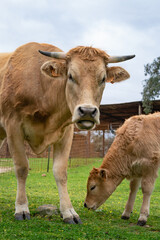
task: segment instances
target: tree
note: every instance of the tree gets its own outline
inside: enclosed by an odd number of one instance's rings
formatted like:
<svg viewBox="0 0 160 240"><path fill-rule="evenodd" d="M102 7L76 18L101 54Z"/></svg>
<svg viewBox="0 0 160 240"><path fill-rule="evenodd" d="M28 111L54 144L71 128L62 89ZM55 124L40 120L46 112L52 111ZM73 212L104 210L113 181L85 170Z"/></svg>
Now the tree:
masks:
<svg viewBox="0 0 160 240"><path fill-rule="evenodd" d="M152 110L152 100L154 100L159 97L160 93L160 57L156 58L158 59L154 59L153 63L149 64L149 63L144 66L144 68L145 76L149 76L149 78L144 80L143 90L142 94L142 98L144 110L146 114L150 113Z"/></svg>

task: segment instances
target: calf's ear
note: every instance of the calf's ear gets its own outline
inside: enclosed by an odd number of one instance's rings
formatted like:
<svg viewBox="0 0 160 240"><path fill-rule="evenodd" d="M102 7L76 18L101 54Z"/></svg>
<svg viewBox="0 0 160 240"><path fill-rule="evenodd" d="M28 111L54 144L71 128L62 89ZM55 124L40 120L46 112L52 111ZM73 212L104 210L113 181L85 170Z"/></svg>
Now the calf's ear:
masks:
<svg viewBox="0 0 160 240"><path fill-rule="evenodd" d="M104 179L108 178L107 177L107 171L104 169L100 169L99 173L101 178Z"/></svg>
<svg viewBox="0 0 160 240"><path fill-rule="evenodd" d="M62 75L66 74L66 63L58 62L51 60L53 61L48 61L44 63L41 67L41 72L45 75L49 76L53 78L58 77Z"/></svg>
<svg viewBox="0 0 160 240"><path fill-rule="evenodd" d="M124 69L120 67L107 67L107 80L105 81L112 83L118 82L128 79L130 76L128 72Z"/></svg>

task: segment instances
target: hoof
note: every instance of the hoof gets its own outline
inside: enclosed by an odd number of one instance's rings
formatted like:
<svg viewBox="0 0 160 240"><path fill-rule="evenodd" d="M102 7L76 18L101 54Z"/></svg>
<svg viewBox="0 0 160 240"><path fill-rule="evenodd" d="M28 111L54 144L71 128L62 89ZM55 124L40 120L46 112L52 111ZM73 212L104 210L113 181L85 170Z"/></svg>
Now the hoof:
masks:
<svg viewBox="0 0 160 240"><path fill-rule="evenodd" d="M26 220L30 220L30 213L25 213L24 215Z"/></svg>
<svg viewBox="0 0 160 240"><path fill-rule="evenodd" d="M76 217L72 218L67 218L63 220L65 222L63 223L72 224L82 224L82 222L80 218Z"/></svg>
<svg viewBox="0 0 160 240"><path fill-rule="evenodd" d="M129 220L129 217L125 216L123 216L122 214L121 219L125 220Z"/></svg>
<svg viewBox="0 0 160 240"><path fill-rule="evenodd" d="M73 219L76 224L82 224L82 222L80 218L78 217L74 217Z"/></svg>
<svg viewBox="0 0 160 240"><path fill-rule="evenodd" d="M63 223L72 224L76 224L72 218L67 218L63 220L65 222Z"/></svg>
<svg viewBox="0 0 160 240"><path fill-rule="evenodd" d="M30 213L24 212L20 213L16 213L15 215L15 219L20 221L25 220L30 220Z"/></svg>
<svg viewBox="0 0 160 240"><path fill-rule="evenodd" d="M146 221L138 221L137 224L139 226L144 226L146 223Z"/></svg>
<svg viewBox="0 0 160 240"><path fill-rule="evenodd" d="M15 219L18 220L24 220L23 216L24 215L20 213L16 213L15 215Z"/></svg>

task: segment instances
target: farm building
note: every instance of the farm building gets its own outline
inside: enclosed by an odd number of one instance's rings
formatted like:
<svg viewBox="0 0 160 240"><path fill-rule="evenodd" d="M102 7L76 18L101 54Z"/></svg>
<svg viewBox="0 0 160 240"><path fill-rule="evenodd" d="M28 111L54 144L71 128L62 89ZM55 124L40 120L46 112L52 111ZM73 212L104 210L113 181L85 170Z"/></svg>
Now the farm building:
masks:
<svg viewBox="0 0 160 240"><path fill-rule="evenodd" d="M114 135L115 130L123 124L125 120L126 119L132 116L137 115L144 114L141 100L136 102L133 102L117 104L101 105L100 108L100 125L95 128L94 130L86 132L79 131L78 129L75 129L72 147L71 152L71 157L103 157L107 151L113 141ZM157 101L153 101L153 112L155 112L160 111L160 100L155 100Z"/></svg>

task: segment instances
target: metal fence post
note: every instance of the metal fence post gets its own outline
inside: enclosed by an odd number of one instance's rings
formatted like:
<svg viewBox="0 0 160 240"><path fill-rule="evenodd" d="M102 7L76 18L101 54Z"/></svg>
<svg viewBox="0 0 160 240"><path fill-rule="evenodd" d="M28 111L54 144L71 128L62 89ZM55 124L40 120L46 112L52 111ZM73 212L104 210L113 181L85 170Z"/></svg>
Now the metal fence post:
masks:
<svg viewBox="0 0 160 240"><path fill-rule="evenodd" d="M50 156L51 146L49 144L48 151L48 159L47 168L47 172L49 172L49 166Z"/></svg>

